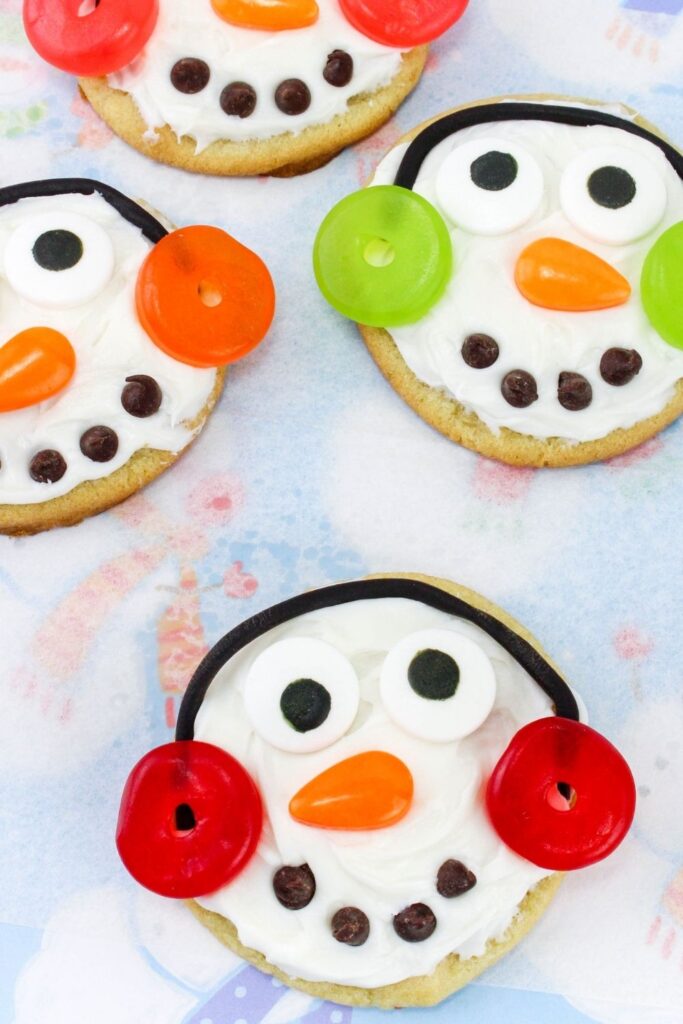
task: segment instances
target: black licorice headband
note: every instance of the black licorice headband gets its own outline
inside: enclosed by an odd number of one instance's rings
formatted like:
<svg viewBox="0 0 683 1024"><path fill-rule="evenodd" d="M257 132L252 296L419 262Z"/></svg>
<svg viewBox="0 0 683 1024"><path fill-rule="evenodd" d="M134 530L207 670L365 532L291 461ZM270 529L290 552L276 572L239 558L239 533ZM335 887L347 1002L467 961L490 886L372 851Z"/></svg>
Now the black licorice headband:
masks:
<svg viewBox="0 0 683 1024"><path fill-rule="evenodd" d="M75 194L90 195L97 193L129 223L140 230L145 237L155 245L169 233L158 220L132 199L112 187L93 179L83 178L58 178L41 180L16 184L0 189L0 207L12 204L27 198L52 197Z"/></svg>
<svg viewBox="0 0 683 1024"><path fill-rule="evenodd" d="M498 619L464 600L434 586L416 580L395 578L354 581L336 585L301 594L261 612L237 626L216 643L199 665L190 682L180 708L176 731L176 740L193 740L195 719L211 684L222 667L247 645L270 630L305 613L361 600L391 598L401 598L414 600L474 624L495 640L522 666L553 702L557 716L579 721L579 710L575 697L566 682L530 644Z"/></svg>
<svg viewBox="0 0 683 1024"><path fill-rule="evenodd" d="M672 165L679 177L683 180L683 155L667 142L648 130L630 121L597 109L575 107L541 103L511 101L499 103L477 105L449 114L427 126L410 144L400 164L394 181L395 185L412 190L415 184L424 160L437 145L452 135L466 128L482 124L509 121L543 121L585 127L600 125L617 128L642 138L657 146Z"/></svg>

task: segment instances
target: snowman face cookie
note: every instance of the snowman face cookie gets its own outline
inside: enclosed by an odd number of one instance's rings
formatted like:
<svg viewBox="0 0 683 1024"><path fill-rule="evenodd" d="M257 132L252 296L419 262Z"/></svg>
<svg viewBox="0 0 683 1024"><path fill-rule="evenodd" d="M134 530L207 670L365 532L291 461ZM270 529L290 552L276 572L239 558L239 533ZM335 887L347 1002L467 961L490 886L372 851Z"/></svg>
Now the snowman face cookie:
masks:
<svg viewBox="0 0 683 1024"><path fill-rule="evenodd" d="M369 16L357 0L189 0L122 0L93 8L83 16L76 8L65 15L63 0L25 0L24 19L28 37L39 54L55 66L79 75L85 95L119 135L153 157L197 171L230 174L258 173L325 162L348 143L367 134L383 123L418 81L427 50L405 39L401 31L395 42L377 41L365 24ZM432 30L434 36L457 18L467 1L459 0L449 17L437 18ZM406 37L422 41L421 25L413 24ZM379 19L380 37L390 32L385 19ZM111 33L116 33L118 43L110 45ZM427 8L432 0L419 0Z"/></svg>
<svg viewBox="0 0 683 1024"><path fill-rule="evenodd" d="M372 989L431 974L450 953L481 959L490 941L506 934L527 894L558 866L577 866L601 830L594 822L579 841L582 825L563 834L564 852L548 852L555 816L563 829L572 812L563 793L580 786L582 752L553 735L553 729L576 731L598 742L587 770L599 779L603 755L621 766L609 785L624 803L608 811L611 850L632 817L633 782L615 749L578 721L578 707L570 688L530 643L480 605L422 581L406 578L365 581L305 594L249 620L218 643L195 675L181 708L177 743L148 755L148 764L131 775L119 822L119 848L126 865L142 883L172 895L197 895L202 907L234 923L240 942L293 979ZM204 803L193 759L209 756L218 752L222 778ZM526 810L531 826L513 836L520 811L507 785L522 793L519 771L536 792ZM553 778L555 753L572 748L578 755L566 779ZM175 813L172 839L163 839L165 815ZM189 860L202 865L202 880L188 879ZM528 756L543 774L532 784ZM530 729L532 749L521 753ZM225 833L216 818L225 812Z"/></svg>
<svg viewBox="0 0 683 1024"><path fill-rule="evenodd" d="M680 381L683 377L683 309L679 284L683 277L683 158L659 138L633 122L593 108L508 101L463 109L438 120L392 151L379 166L372 184L411 190L403 199L402 230L406 238L419 227L410 205L426 199L439 231L431 224L427 254L413 271L413 294L401 292L408 309L372 311L371 302L354 311L358 320L389 331L362 330L374 356L409 402L421 401L426 418L452 437L508 461L557 464L611 455L645 438L680 412ZM374 281L399 271L399 256L394 267L365 266ZM325 265L317 271L327 297L335 300L326 279L335 268ZM409 251L401 265L410 267Z"/></svg>
<svg viewBox="0 0 683 1024"><path fill-rule="evenodd" d="M204 421L221 385L222 371L216 369L231 359L230 350L240 331L225 345L232 303L228 290L236 259L242 262L246 279L255 267L254 287L270 279L260 261L217 228L188 228L171 233L142 207L105 185L80 178L30 183L0 190L0 301L3 312L3 337L0 341L0 525L9 532L36 527L68 522L76 500L80 519L126 495L108 489L113 479L121 479L129 462L144 452L158 473L187 445ZM198 287L205 278L224 293L223 306L205 306ZM87 506L78 504L89 482ZM187 320L195 321L194 335L189 331Z"/></svg>

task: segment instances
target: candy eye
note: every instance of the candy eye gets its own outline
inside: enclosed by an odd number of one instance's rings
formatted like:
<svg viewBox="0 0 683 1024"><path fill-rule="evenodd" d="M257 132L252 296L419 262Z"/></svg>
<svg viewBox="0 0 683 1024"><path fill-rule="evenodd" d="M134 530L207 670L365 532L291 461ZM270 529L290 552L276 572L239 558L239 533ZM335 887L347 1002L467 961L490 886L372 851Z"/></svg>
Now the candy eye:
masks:
<svg viewBox="0 0 683 1024"><path fill-rule="evenodd" d="M458 226L469 232L482 235L499 235L518 229L530 219L539 207L544 193L544 179L540 168L531 154L517 144L512 145L503 139L487 138L470 141L455 149L443 163L436 179L436 189L439 204L447 216Z"/></svg>
<svg viewBox="0 0 683 1024"><path fill-rule="evenodd" d="M111 279L115 262L113 246L107 233L96 223L78 215L53 214L29 219L14 231L5 248L4 269L7 280L14 291L25 299L44 307L63 308L81 305L95 298Z"/></svg>
<svg viewBox="0 0 683 1024"><path fill-rule="evenodd" d="M592 149L579 155L566 168L560 183L560 203L567 219L582 233L598 242L617 245L627 244L640 238L652 230L660 221L665 211L667 200L666 186L655 166L639 153L615 145Z"/></svg>
<svg viewBox="0 0 683 1024"><path fill-rule="evenodd" d="M359 706L359 684L355 671L347 659L331 645L316 639L292 638L277 642L260 654L253 663L247 677L244 696L247 714L255 731L266 741L279 749L294 753L303 753L321 750L342 737L354 722Z"/></svg>
<svg viewBox="0 0 683 1024"><path fill-rule="evenodd" d="M414 633L403 639L389 652L382 667L380 689L383 702L390 717L407 732L419 738L436 742L448 742L466 737L481 726L492 709L496 693L496 679L490 660L474 641L448 630L431 629Z"/></svg>

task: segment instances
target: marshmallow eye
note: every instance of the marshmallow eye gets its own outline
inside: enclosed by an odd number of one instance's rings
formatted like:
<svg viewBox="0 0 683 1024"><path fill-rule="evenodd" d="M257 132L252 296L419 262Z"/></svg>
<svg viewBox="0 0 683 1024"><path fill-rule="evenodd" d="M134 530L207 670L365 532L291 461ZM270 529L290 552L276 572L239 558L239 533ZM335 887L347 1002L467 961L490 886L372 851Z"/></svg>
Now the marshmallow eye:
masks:
<svg viewBox="0 0 683 1024"><path fill-rule="evenodd" d="M4 256L4 270L7 280L14 291L27 301L46 308L67 308L79 306L93 300L108 283L113 273L115 261L112 243L108 235L97 223L79 215L58 213L48 216L32 217L15 229L6 246Z"/></svg>
<svg viewBox="0 0 683 1024"><path fill-rule="evenodd" d="M386 711L395 723L407 732L420 739L441 743L462 739L478 729L491 712L496 696L496 680L492 664L479 645L467 638L449 630L432 629L416 632L404 638L387 655L381 671L380 692Z"/></svg>
<svg viewBox="0 0 683 1024"><path fill-rule="evenodd" d="M438 202L445 215L459 227L475 235L500 235L516 230L530 220L541 204L544 194L544 179L541 169L531 154L521 146L497 138L485 138L470 141L456 148L442 164L435 182Z"/></svg>
<svg viewBox="0 0 683 1024"><path fill-rule="evenodd" d="M582 153L571 162L564 172L560 184L560 202L565 215L572 225L588 237L600 243L623 245L636 241L654 229L663 217L667 202L666 185L655 165L639 153L616 146L594 148Z"/></svg>
<svg viewBox="0 0 683 1024"><path fill-rule="evenodd" d="M251 667L246 680L244 694L246 712L254 729L261 738L278 749L292 753L307 753L324 749L342 737L350 728L358 711L360 690L357 676L349 661L331 645L321 640L305 638L292 638L277 642L258 655Z"/></svg>

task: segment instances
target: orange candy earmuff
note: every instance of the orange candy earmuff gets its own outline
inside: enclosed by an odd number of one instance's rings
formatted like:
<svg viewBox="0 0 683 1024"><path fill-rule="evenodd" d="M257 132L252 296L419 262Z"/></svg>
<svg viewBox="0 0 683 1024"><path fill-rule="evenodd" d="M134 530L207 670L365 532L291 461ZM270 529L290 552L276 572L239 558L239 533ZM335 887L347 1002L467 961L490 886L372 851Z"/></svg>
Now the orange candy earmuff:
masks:
<svg viewBox="0 0 683 1024"><path fill-rule="evenodd" d="M61 391L70 381L75 371L76 357L73 347L64 335L48 327L32 327L17 334L0 348L0 412L7 412L32 406L49 398Z"/></svg>
<svg viewBox="0 0 683 1024"><path fill-rule="evenodd" d="M154 343L165 353L183 363L202 368L222 366L242 358L260 343L272 322L275 306L274 286L268 269L258 256L218 227L192 226L177 230L162 238L146 258L139 272L136 289L136 304L140 322Z"/></svg>
<svg viewBox="0 0 683 1024"><path fill-rule="evenodd" d="M261 0L211 0L213 9L224 20L239 27L265 31L277 31L303 28L314 24L320 15L316 0Z"/></svg>

